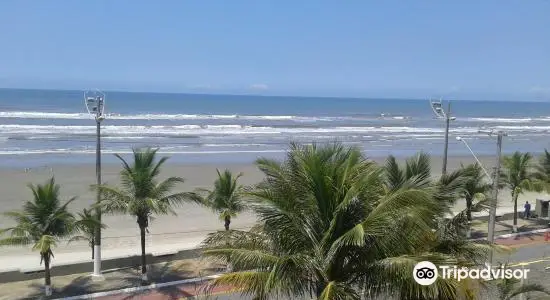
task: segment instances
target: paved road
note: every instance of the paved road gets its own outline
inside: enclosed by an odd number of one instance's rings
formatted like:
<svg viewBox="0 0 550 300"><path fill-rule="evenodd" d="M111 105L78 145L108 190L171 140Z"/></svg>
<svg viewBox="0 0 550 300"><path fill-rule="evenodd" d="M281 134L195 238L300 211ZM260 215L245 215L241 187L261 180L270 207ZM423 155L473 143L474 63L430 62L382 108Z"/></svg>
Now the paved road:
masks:
<svg viewBox="0 0 550 300"><path fill-rule="evenodd" d="M512 247L514 251L508 254L497 254L494 259L495 263L506 263L513 267L521 263L530 270L528 282L542 284L550 289L550 283L546 278L550 277L550 260L550 241L546 241L544 234L532 234L512 238L496 240L498 244L505 245ZM253 298L242 296L240 293L230 292L228 287L215 289L209 297L201 296L196 295L204 295L204 285L200 285L186 284L187 285L174 286L150 291L137 294L128 294L97 298L100 300L155 300L198 299L238 300L239 299L250 300Z"/></svg>
<svg viewBox="0 0 550 300"><path fill-rule="evenodd" d="M550 258L550 240L547 240L546 236L542 233L533 234L504 239L500 239L496 240L496 243L512 247L514 251L510 254L506 255L495 255L495 261L502 262L514 262L535 260L539 260L545 258Z"/></svg>

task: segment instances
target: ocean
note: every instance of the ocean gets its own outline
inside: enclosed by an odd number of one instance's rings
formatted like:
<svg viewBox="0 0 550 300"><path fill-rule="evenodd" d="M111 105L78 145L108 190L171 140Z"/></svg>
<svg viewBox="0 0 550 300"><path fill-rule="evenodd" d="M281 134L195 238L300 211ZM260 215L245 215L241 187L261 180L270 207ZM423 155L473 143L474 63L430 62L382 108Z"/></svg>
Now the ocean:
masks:
<svg viewBox="0 0 550 300"><path fill-rule="evenodd" d="M102 123L102 138L103 160L108 163L116 161L112 153L128 154L132 147L148 146L159 147L159 152L172 156L172 160L183 163L246 163L260 157L282 158L290 140L304 143L337 141L362 147L368 157L382 157L391 154L401 157L412 155L420 150L436 156L442 155L444 138L444 121L435 117L428 100L322 98L181 94L112 92L106 91L106 118ZM0 162L4 166L32 167L65 163L92 163L95 159L95 121L86 113L83 91L0 89ZM508 133L503 142L504 154L518 150L539 153L548 147L550 126L550 102L515 102L454 100L452 104L452 114L457 119L451 122L449 155L469 156L469 150L455 137L462 136L478 156L494 155L496 148L496 138L478 130L503 130Z"/></svg>

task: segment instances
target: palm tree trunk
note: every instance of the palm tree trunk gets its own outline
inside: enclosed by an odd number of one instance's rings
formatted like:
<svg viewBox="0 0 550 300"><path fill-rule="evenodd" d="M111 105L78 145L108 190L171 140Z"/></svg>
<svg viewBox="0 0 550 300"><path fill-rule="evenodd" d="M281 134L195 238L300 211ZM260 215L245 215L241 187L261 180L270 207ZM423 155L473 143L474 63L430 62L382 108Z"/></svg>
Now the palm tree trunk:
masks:
<svg viewBox="0 0 550 300"><path fill-rule="evenodd" d="M51 258L49 253L44 253L42 254L44 262L45 286L45 295L47 296L51 296L52 292L51 285L50 263L50 258Z"/></svg>
<svg viewBox="0 0 550 300"><path fill-rule="evenodd" d="M93 240L90 244L91 252L91 257L93 261L95 257L94 245Z"/></svg>
<svg viewBox="0 0 550 300"><path fill-rule="evenodd" d="M472 228L471 230L472 212L472 206L473 198L471 197L466 197L466 207L467 223L466 234L466 238L471 238Z"/></svg>
<svg viewBox="0 0 550 300"><path fill-rule="evenodd" d="M224 225L226 231L229 231L230 228L231 218L230 216L225 216L224 219L225 222ZM233 268L232 268L230 255L228 253L227 258L227 266L226 270L229 272L232 272ZM228 237L227 241L226 239L226 244L229 249L230 244L228 239L230 238Z"/></svg>
<svg viewBox="0 0 550 300"><path fill-rule="evenodd" d="M147 281L147 277L146 258L146 229L145 227L140 225L140 229L141 249L141 267L142 279L143 281Z"/></svg>
<svg viewBox="0 0 550 300"><path fill-rule="evenodd" d="M229 216L225 216L224 220L225 222L224 226L226 231L228 231L230 227L231 219L231 217Z"/></svg>
<svg viewBox="0 0 550 300"><path fill-rule="evenodd" d="M518 194L514 192L513 191L512 198L513 196L514 208L513 225L513 232L517 232L517 219L518 215L517 204Z"/></svg>
<svg viewBox="0 0 550 300"><path fill-rule="evenodd" d="M469 197L466 197L466 208L467 220L470 221L472 220L472 216L471 212L472 206L472 201L473 199Z"/></svg>

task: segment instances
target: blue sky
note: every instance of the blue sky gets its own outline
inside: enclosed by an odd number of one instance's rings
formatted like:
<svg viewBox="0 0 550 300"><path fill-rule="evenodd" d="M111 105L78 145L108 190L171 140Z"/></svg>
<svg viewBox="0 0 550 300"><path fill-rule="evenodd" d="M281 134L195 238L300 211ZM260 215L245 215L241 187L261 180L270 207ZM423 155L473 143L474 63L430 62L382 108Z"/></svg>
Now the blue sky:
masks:
<svg viewBox="0 0 550 300"><path fill-rule="evenodd" d="M450 98L485 99L550 100L550 1L540 0L518 1L499 0L473 1L355 1L291 0L181 1L96 0L92 1L45 1L5 0L0 2L0 87L85 89L91 87L122 90L215 93L247 93L277 95L300 95L421 98L439 96Z"/></svg>

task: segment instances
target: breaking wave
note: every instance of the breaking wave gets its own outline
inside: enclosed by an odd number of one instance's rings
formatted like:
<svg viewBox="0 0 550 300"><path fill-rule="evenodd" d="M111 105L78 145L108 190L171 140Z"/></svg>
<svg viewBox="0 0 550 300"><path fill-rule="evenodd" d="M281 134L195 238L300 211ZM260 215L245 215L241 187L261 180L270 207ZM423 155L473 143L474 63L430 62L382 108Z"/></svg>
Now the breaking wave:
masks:
<svg viewBox="0 0 550 300"><path fill-rule="evenodd" d="M171 126L167 125L147 126L122 126L108 125L102 127L102 134L109 136L131 136L135 137L140 136L185 136L190 135L194 136L211 135L260 135L324 133L333 134L360 133L439 133L443 132L443 128L411 127L394 126L378 127L367 126L361 127L280 127L258 126L236 125L175 125ZM0 135L16 136L19 135L54 135L58 136L85 135L96 135L96 130L95 126L81 126L69 125L65 126L57 125L26 125L6 124L0 126ZM453 128L450 132L471 133L477 132L478 129L473 127Z"/></svg>
<svg viewBox="0 0 550 300"><path fill-rule="evenodd" d="M307 116L285 115L240 115L236 114L220 115L198 114L130 114L128 115L122 114L109 113L105 115L107 119L118 120L233 120L260 120L283 121L308 122L325 121L350 120L388 119L399 120L407 120L412 118L406 116L386 116L382 114L378 116L373 115L357 116ZM80 120L93 119L93 117L86 113L72 113L50 112L13 111L12 111L0 112L0 118L25 119L75 119Z"/></svg>

